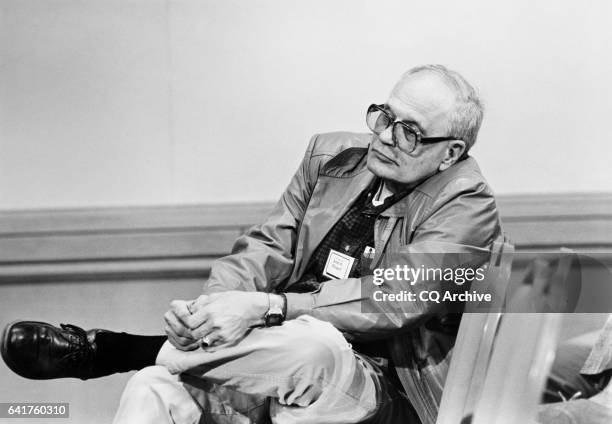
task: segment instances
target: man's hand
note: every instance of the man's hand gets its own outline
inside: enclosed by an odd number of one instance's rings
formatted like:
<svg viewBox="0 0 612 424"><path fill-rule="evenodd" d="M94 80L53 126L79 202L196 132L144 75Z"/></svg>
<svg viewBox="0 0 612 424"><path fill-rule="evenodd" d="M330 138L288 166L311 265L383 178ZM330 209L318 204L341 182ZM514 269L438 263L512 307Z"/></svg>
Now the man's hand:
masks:
<svg viewBox="0 0 612 424"><path fill-rule="evenodd" d="M198 340L205 339L208 344L215 347L232 345L242 340L250 328L256 326L264 324L264 317L269 307L268 294L259 292L229 291L200 296L195 302L192 308L194 314L186 321L190 327L192 337Z"/></svg>
<svg viewBox="0 0 612 424"><path fill-rule="evenodd" d="M178 349L186 351L197 349L200 345L200 341L192 336L191 329L188 323L193 323L192 318L193 308L189 306L196 301L173 300L170 305L170 309L165 313L164 318L166 324L165 329L166 334L170 343Z"/></svg>
<svg viewBox="0 0 612 424"><path fill-rule="evenodd" d="M264 317L269 307L268 294L259 292L228 291L209 295L203 295L192 301L175 300L171 302L171 308L164 316L166 323L165 330L169 340L175 347L181 350L192 350L205 343L205 345L217 347L232 345L240 341L250 328L264 323Z"/></svg>

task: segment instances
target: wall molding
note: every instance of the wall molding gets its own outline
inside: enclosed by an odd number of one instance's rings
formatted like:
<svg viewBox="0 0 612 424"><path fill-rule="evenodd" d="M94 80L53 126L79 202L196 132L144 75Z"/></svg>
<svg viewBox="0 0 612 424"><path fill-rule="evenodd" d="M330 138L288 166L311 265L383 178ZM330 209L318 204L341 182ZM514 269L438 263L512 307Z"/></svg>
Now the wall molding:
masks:
<svg viewBox="0 0 612 424"><path fill-rule="evenodd" d="M199 205L0 211L0 283L63 281L90 281L165 278L205 278L209 272L211 262L218 257L229 253L234 239L252 225L263 221L273 203ZM562 246L581 251L594 251L606 254L612 252L612 193L599 194L558 194L498 196L497 200L505 230L519 251L553 251Z"/></svg>

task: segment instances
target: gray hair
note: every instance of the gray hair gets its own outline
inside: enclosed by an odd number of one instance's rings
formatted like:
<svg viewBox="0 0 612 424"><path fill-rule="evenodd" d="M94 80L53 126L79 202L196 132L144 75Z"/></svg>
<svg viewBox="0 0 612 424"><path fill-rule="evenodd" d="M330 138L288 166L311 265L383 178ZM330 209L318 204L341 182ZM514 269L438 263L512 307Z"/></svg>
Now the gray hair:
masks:
<svg viewBox="0 0 612 424"><path fill-rule="evenodd" d="M475 144L478 132L482 122L484 111L483 105L474 88L466 79L457 72L449 69L442 65L424 65L410 69L403 75L402 79L409 75L424 72L432 73L437 76L455 93L456 99L455 107L449 118L450 122L448 130L450 135L466 142L466 153Z"/></svg>

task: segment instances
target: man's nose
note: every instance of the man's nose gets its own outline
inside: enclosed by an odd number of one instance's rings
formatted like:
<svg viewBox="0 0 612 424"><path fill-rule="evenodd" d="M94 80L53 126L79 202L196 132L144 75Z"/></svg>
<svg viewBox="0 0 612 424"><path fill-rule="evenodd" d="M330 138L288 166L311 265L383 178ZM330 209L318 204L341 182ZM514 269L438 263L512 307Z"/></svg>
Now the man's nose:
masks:
<svg viewBox="0 0 612 424"><path fill-rule="evenodd" d="M394 146L395 144L393 140L393 136L392 131L393 126L390 126L386 128L386 129L379 133L378 138L382 143L390 146Z"/></svg>

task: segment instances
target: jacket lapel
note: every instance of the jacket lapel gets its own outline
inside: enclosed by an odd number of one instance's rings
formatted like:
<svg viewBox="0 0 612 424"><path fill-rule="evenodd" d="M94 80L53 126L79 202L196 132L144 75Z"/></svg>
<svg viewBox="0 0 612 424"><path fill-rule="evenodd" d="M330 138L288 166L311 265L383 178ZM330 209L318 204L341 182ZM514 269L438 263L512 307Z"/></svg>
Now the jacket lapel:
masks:
<svg viewBox="0 0 612 424"><path fill-rule="evenodd" d="M302 276L314 251L332 227L346 212L356 199L372 182L375 177L370 171L364 170L354 176L342 178L326 176L321 176L314 189L311 199L300 228L295 256L295 265L289 285L299 280Z"/></svg>
<svg viewBox="0 0 612 424"><path fill-rule="evenodd" d="M399 236L405 243L409 243L413 233L418 226L422 221L425 214L426 205L429 197L417 187L409 194L391 206L379 215L384 219L379 219L375 228L376 252L371 267L373 269L379 265L384 251L396 226L401 224L402 226Z"/></svg>

